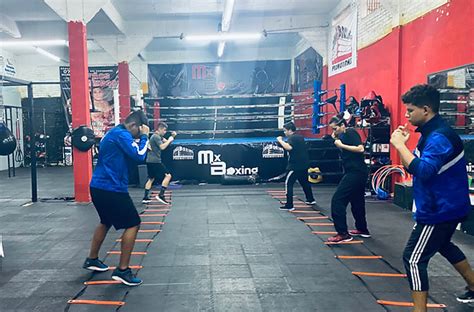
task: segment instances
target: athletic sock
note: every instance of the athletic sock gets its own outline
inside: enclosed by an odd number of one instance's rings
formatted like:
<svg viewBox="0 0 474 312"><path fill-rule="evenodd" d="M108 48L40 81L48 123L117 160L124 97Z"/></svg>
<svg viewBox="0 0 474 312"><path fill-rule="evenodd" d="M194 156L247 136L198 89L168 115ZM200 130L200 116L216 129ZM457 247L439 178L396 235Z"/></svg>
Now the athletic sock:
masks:
<svg viewBox="0 0 474 312"><path fill-rule="evenodd" d="M161 186L160 192L159 196L164 196L165 192L167 188L168 187Z"/></svg>

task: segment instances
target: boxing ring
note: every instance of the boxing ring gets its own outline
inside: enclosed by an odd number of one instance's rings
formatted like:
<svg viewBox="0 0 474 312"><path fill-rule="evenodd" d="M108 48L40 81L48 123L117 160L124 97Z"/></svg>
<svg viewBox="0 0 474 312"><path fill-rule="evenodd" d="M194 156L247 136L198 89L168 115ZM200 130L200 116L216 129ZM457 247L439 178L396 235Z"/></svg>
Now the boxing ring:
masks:
<svg viewBox="0 0 474 312"><path fill-rule="evenodd" d="M233 96L185 97L173 97L146 99L148 115L156 129L158 121L167 122L170 131L175 131L179 134L168 150L162 152L163 161L172 172L174 179L213 183L220 183L224 177L243 177L254 176L259 181L267 181L285 173L288 155L276 141L277 136L284 136L283 125L290 121L295 123L299 133L306 137L310 152L311 166L318 166L326 176L341 174L339 153L332 143L313 136L321 128L320 124L315 125L314 107L317 106L317 119L335 113L321 109L325 103L320 103L319 91L316 95L311 91L290 94L241 95Z"/></svg>

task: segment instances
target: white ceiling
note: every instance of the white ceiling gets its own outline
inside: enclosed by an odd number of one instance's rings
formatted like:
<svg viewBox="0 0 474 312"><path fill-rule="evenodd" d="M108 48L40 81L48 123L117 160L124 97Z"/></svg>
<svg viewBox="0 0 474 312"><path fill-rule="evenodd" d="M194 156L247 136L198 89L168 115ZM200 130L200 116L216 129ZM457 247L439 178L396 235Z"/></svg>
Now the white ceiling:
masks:
<svg viewBox="0 0 474 312"><path fill-rule="evenodd" d="M113 3L121 15L127 20L152 19L159 17L182 16L188 17L191 16L216 16L220 18L224 7L224 0L123 0L115 0ZM234 10L237 14L278 15L320 14L329 12L337 5L339 1L335 0L236 0Z"/></svg>
<svg viewBox="0 0 474 312"><path fill-rule="evenodd" d="M193 51L193 55L200 51L207 54L216 54L217 44L201 43L192 43L176 38L181 34L216 32L222 17L225 0L111 0L108 9L101 9L87 25L90 53L105 53L95 38L106 37L134 38L134 36L148 36L152 41L138 52L149 56L178 53L185 51ZM257 42L237 43L228 43L226 51L233 49L241 51L245 49L259 49L259 51L269 51L294 47L301 39L297 32L310 29L318 30L318 26L328 25L330 12L338 5L341 0L236 0L230 31L244 31L261 32L265 29L269 32L268 36ZM15 23L21 35L21 40L63 39L67 40L67 23L51 8L42 0L0 0L0 29L11 22ZM64 59L68 57L68 47L48 47L44 49ZM35 52L32 48L4 48L17 55L28 55ZM11 36L4 32L0 32L0 40L14 40ZM160 60L146 58L150 62L159 62ZM111 55L111 63L115 62Z"/></svg>

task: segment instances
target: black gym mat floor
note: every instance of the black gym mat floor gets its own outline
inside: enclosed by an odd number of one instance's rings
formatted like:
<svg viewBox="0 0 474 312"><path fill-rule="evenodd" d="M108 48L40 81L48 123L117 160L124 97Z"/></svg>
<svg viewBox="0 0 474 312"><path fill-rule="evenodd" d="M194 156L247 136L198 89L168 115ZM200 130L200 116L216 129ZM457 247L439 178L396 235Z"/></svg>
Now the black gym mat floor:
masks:
<svg viewBox="0 0 474 312"><path fill-rule="evenodd" d="M330 216L330 200L335 186L314 185L313 190L321 213L291 213L278 210L279 202L269 194L267 190L283 190L283 184L274 184L247 186L223 186L219 185L187 186L172 190L172 205L169 212L162 207L148 207L150 216L141 218L146 222L165 222L165 224L144 224L141 229L162 230L162 232L141 232L138 238L154 241L137 242L134 251L147 253L132 256L131 264L143 266L137 273L145 282L139 287L131 288L120 285L83 285L87 281L110 281L110 272L93 274L81 268L88 251L93 230L99 220L92 205L82 205L64 201L42 202L27 206L21 206L30 200L30 183L28 171L19 169L15 178L8 179L5 172L0 172L0 231L6 258L0 258L0 311L205 311L410 311L406 308L379 305L376 300L410 301L408 283L404 277L357 277L350 272L404 273L401 254L412 227L411 213L387 202L369 201L367 205L369 227L374 237L363 240L363 244L328 246L323 243L327 235L315 235L310 231L335 231L331 226L318 225L309 227L305 223L329 223L330 219L298 220L297 217ZM431 302L447 304L445 311L473 311L474 307L455 302L455 294L463 291L464 282L442 257L437 254L430 263ZM72 196L72 168L39 168L39 198ZM112 229L103 245L101 256L109 266L118 264L118 255L105 252L120 249L116 241L121 235ZM474 237L459 233L455 234L455 241L474 264ZM67 304L70 299L125 302L123 306ZM146 207L140 203L142 189L130 188L138 210L143 211ZM357 256L381 255L384 259L335 259L336 255ZM300 187L295 185L296 196L301 196ZM351 226L352 220L349 212L348 219ZM310 210L305 207L297 210Z"/></svg>

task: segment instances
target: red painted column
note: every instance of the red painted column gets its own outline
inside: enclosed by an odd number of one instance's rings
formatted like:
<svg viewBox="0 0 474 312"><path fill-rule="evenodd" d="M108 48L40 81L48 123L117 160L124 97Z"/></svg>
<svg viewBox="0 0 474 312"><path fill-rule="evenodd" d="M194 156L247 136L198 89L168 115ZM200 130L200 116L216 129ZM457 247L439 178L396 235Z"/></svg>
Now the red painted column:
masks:
<svg viewBox="0 0 474 312"><path fill-rule="evenodd" d="M69 47L71 91L72 113L72 127L74 128L83 125L91 128L90 109L89 99L88 66L88 60L86 34L86 26L81 22L68 22ZM74 188L75 202L90 202L89 185L92 175L92 155L90 151L82 152L74 148L73 153Z"/></svg>
<svg viewBox="0 0 474 312"><path fill-rule="evenodd" d="M121 62L118 64L119 86L119 108L120 106L119 112L120 122L122 123L129 114L131 110L130 101L130 85L129 64L126 62Z"/></svg>
<svg viewBox="0 0 474 312"><path fill-rule="evenodd" d="M392 31L396 32L397 40L397 45L396 49L398 50L397 57L395 61L395 67L397 71L396 101L392 114L391 127L392 132L399 127L398 126L402 125L402 116L404 108L401 99L402 92L401 88L402 80L402 33L403 27L399 26ZM398 153L394 147L390 145L390 157L392 161L392 164L402 164ZM398 182L398 178L395 178L393 181Z"/></svg>

